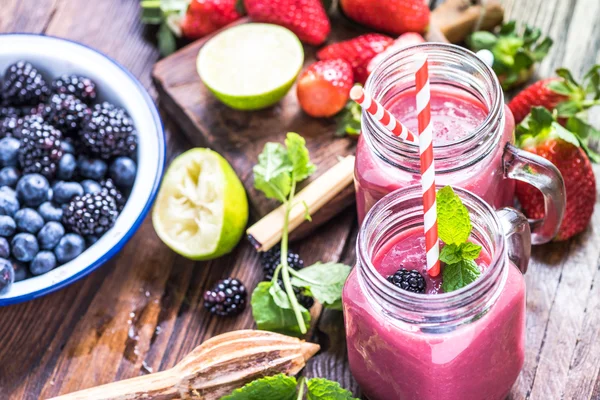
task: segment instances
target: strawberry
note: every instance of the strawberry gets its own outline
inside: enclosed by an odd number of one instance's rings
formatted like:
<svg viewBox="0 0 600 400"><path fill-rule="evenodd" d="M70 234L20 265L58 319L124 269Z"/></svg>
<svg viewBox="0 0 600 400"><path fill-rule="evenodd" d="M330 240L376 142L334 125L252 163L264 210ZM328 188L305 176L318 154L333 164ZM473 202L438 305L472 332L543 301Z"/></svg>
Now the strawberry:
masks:
<svg viewBox="0 0 600 400"><path fill-rule="evenodd" d="M381 53L395 41L392 38L381 34L370 33L348 40L328 45L317 52L317 58L321 60L342 59L346 60L352 65L355 81L364 84L368 76L367 67L369 63L377 54Z"/></svg>
<svg viewBox="0 0 600 400"><path fill-rule="evenodd" d="M297 82L297 94L300 105L305 112L314 117L330 117L336 114L343 109L349 99L349 93L352 87L353 81L352 67L349 63L341 59L331 60L319 61L312 64L304 71L300 75Z"/></svg>
<svg viewBox="0 0 600 400"><path fill-rule="evenodd" d="M571 117L593 106L600 104L600 65L595 65L585 74L582 85L578 83L567 69L562 68L555 71L559 77L550 78L538 81L522 91L511 100L508 105L514 115L516 123L521 122L534 106L541 106L552 112L556 108L559 118L566 118Z"/></svg>
<svg viewBox="0 0 600 400"><path fill-rule="evenodd" d="M244 7L249 17L258 22L263 22L276 24L288 28L298 36L300 40L308 44L315 45L320 45L325 41L330 32L331 28L329 20L321 0L243 0Z"/></svg>
<svg viewBox="0 0 600 400"><path fill-rule="evenodd" d="M390 57L390 55L395 53L407 47L425 42L425 40L420 34L413 32L408 32L401 35L384 51L375 56L368 64L367 69L369 75L381 61Z"/></svg>
<svg viewBox="0 0 600 400"><path fill-rule="evenodd" d="M241 16L236 9L236 0L191 0L190 4L184 17L181 23L181 28L183 36L189 39L197 39L213 32L241 18Z"/></svg>
<svg viewBox="0 0 600 400"><path fill-rule="evenodd" d="M240 18L241 14L236 9L236 0L144 0L140 2L142 9L142 23L160 25L157 35L159 51L165 56L175 51L177 46L176 37L183 37L194 40L211 33Z"/></svg>
<svg viewBox="0 0 600 400"><path fill-rule="evenodd" d="M566 210L558 233L555 240L566 240L585 230L590 221L593 211L596 198L596 185L591 163L585 150L589 150L585 140L589 132L573 132L560 125L549 111L541 107L534 107L529 115L517 128L517 139L520 147L552 162L559 170L564 178L566 193ZM545 212L542 194L535 188L523 182L517 181L516 188L516 193L523 210L528 217L535 219L542 218ZM573 130L583 128L572 125ZM600 132L595 131L596 137L600 136ZM597 160L598 154L591 152ZM592 129L588 125L585 129Z"/></svg>
<svg viewBox="0 0 600 400"><path fill-rule="evenodd" d="M425 33L429 25L430 13L429 7L424 0L340 0L340 6L344 14L349 18L359 23L375 29L397 35L407 32L412 32Z"/></svg>
<svg viewBox="0 0 600 400"><path fill-rule="evenodd" d="M539 29L526 26L523 32L518 32L515 21L511 21L506 24L502 25L497 35L486 31L475 32L468 38L467 43L474 52L484 49L490 50L494 56L493 69L497 74L502 86L506 90L522 84L529 80L533 73L535 64L541 61L547 54L553 42L549 37L541 39L542 34Z"/></svg>

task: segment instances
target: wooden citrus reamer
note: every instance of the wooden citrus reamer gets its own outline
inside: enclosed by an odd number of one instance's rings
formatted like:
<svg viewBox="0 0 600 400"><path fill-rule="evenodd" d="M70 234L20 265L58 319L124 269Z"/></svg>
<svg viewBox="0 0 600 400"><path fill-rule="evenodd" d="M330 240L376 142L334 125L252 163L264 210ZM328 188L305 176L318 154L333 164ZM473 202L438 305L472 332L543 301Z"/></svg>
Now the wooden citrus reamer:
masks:
<svg viewBox="0 0 600 400"><path fill-rule="evenodd" d="M56 397L53 400L120 400L151 399L160 400L197 398L205 400L217 400L238 388L256 379L281 373L295 376L305 365L306 361L316 354L320 347L316 344L302 341L299 339L275 333L255 330L241 330L227 333L211 338L196 348L172 368L164 371L103 385Z"/></svg>

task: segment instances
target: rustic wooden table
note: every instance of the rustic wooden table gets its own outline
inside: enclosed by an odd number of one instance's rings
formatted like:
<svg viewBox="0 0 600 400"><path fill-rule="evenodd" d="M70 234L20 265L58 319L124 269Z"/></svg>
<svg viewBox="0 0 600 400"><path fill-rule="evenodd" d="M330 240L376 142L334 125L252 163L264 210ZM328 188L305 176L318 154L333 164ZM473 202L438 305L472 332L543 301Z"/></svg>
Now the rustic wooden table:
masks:
<svg viewBox="0 0 600 400"><path fill-rule="evenodd" d="M217 319L203 310L201 299L203 291L216 280L230 275L240 277L251 289L257 283L259 266L256 254L248 243L242 242L233 254L212 262L196 263L175 255L159 241L148 218L139 231L116 258L87 277L60 291L33 301L0 309L0 399L31 399L44 398L171 367L192 349L209 337L225 331L253 327L250 309L236 319ZM552 244L536 248L527 277L527 348L525 365L509 399L600 399L600 228L600 211L599 207L587 232L566 243ZM92 46L116 59L136 75L154 96L150 73L158 54L149 33L139 24L138 0L0 0L0 32L33 32L69 38ZM600 59L600 2L596 0L504 0L508 16L537 25L557 41L539 70L541 76L550 75L556 66L567 66L578 76ZM341 313L324 313L313 339L321 343L324 351L310 361L305 373L327 377L358 393L345 361L345 348ZM295 245L308 264L322 259L354 263L354 240L357 230L354 211L349 209L309 239ZM171 158L190 146L169 119L163 115L168 134L169 154Z"/></svg>

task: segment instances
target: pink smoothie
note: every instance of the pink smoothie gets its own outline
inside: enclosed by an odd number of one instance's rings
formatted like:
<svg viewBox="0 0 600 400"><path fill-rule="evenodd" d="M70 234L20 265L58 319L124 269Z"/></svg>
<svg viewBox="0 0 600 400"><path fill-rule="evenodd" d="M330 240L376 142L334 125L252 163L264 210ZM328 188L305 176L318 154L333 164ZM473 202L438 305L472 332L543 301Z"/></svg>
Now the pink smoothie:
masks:
<svg viewBox="0 0 600 400"><path fill-rule="evenodd" d="M518 376L524 361L525 292L523 276L514 265L510 264L507 278L498 298L485 314L476 320L440 333L424 333L418 325L406 324L388 311L384 311L375 298L365 293L365 284L358 275L357 268L353 270L344 287L343 300L349 360L352 373L366 395L371 400L504 400ZM392 239L373 256L373 266L386 277L402 267L424 272L425 258L424 239L419 230L412 230ZM434 296L441 291L441 278L427 278L427 296ZM484 275L491 259L489 254L483 252L477 262Z"/></svg>
<svg viewBox="0 0 600 400"><path fill-rule="evenodd" d="M505 106L505 125L499 145L484 159L468 167L462 168L458 171L443 174L437 173L436 184L462 187L478 195L497 208L512 205L514 190L514 181L503 178L502 154L505 144L513 141L514 119L509 109ZM471 134L487 117L487 108L474 97L463 92L452 89L438 86L432 86L431 99L431 111L435 146L452 143ZM362 221L367 211L381 198L394 190L419 183L420 177L392 165L379 158L368 146L362 134L356 150L355 178L357 206L360 221ZM404 93L385 106L413 132L417 132L417 121L414 92Z"/></svg>

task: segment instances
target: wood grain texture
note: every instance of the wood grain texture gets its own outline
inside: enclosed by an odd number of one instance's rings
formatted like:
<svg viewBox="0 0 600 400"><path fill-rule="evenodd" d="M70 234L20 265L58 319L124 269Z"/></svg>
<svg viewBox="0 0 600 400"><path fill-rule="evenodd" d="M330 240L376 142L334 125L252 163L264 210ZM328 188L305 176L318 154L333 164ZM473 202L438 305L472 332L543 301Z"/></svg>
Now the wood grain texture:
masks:
<svg viewBox="0 0 600 400"><path fill-rule="evenodd" d="M160 242L148 219L115 259L85 278L58 292L30 302L0 309L0 399L42 399L122 379L130 378L173 367L203 341L220 333L253 326L250 309L235 319L215 319L203 309L201 298L204 291L217 280L236 275L251 289L260 280L261 270L256 253L245 241L230 255L211 262L193 262L176 255ZM534 249L532 263L527 274L527 345L525 366L510 395L509 399L554 400L600 400L600 249L600 210L597 206L593 224L586 233L566 243L552 244ZM158 55L151 38L154 32L143 29L138 22L138 5L136 0L106 0L91 2L76 0L0 0L0 31L40 32L74 39L106 52L133 72L154 95L150 74ZM557 66L569 66L577 76L600 59L600 5L597 0L503 0L508 16L539 26L555 38L555 46L537 74L548 77ZM294 243L294 250L300 253L308 264L320 260L354 263L354 240L357 230L354 210L348 208L311 237ZM341 314L325 312L313 337L325 349L309 361L304 373L336 380L359 395L346 361L345 342ZM170 159L191 146L174 122L181 123L164 114ZM221 126L248 133L256 123L256 116L226 117ZM281 117L276 108L263 112L275 119ZM324 132L333 123L313 122ZM223 145L231 152L243 152L246 148ZM252 146L242 134L239 144ZM342 21L348 31L354 29L352 24ZM590 117L600 123L597 110Z"/></svg>

